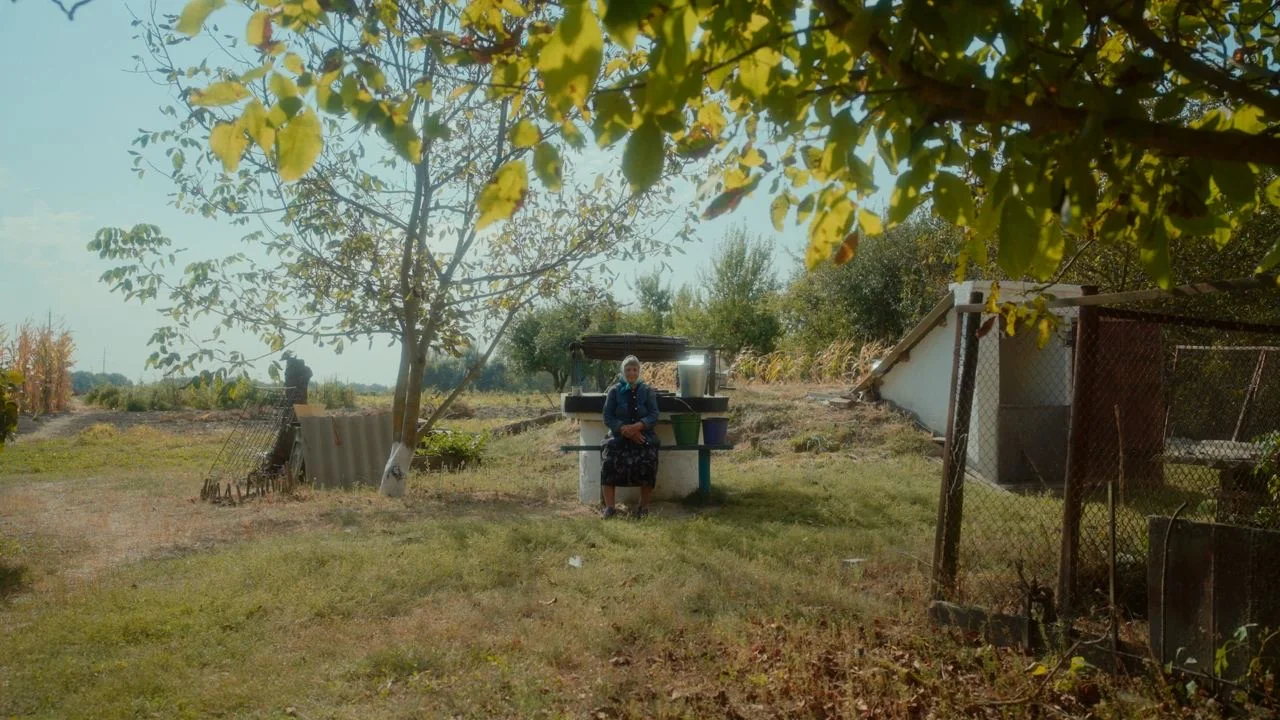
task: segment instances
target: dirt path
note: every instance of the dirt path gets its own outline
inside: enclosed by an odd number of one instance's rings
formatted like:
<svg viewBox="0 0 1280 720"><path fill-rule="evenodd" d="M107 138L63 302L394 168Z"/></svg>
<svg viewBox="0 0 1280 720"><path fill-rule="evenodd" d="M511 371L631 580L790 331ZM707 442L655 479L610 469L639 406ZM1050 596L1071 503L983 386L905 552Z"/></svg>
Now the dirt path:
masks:
<svg viewBox="0 0 1280 720"><path fill-rule="evenodd" d="M141 426L149 426L177 435L213 433L229 429L243 415L241 410L198 411L190 410L130 412L118 410L109 410L86 405L74 398L67 412L33 421L24 417L20 421L16 442L30 442L75 436L88 427L101 423L111 424L121 430Z"/></svg>

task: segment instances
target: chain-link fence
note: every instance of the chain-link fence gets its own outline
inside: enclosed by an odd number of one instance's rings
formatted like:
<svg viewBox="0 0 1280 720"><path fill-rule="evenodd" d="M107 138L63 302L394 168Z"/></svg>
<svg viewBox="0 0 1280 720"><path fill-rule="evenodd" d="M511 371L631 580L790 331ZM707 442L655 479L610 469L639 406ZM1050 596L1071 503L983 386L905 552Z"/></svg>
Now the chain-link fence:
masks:
<svg viewBox="0 0 1280 720"><path fill-rule="evenodd" d="M1045 335L1020 326L1014 334L971 311L959 330L948 449L937 548L943 583L940 596L1003 613L1025 615L1036 603L1082 618L1108 618L1113 605L1125 619L1140 620L1147 611L1149 515L1280 529L1280 511L1271 487L1280 428L1280 327L1240 322L1191 299L1133 304L1064 301L1052 310L1058 321Z"/></svg>

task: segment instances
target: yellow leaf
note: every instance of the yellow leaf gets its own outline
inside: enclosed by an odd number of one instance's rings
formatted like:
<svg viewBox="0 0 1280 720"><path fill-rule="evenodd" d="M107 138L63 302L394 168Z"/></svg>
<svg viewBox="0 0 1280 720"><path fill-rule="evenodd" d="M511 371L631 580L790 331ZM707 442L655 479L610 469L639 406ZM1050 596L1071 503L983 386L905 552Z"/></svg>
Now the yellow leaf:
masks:
<svg viewBox="0 0 1280 720"><path fill-rule="evenodd" d="M299 92L295 83L290 79L279 73L272 73L269 83L269 87L272 93L279 99L294 97L298 96Z"/></svg>
<svg viewBox="0 0 1280 720"><path fill-rule="evenodd" d="M249 142L239 123L228 123L224 122L216 124L210 135L210 147L222 162L225 172L233 173L237 170L241 157Z"/></svg>
<svg viewBox="0 0 1280 720"><path fill-rule="evenodd" d="M225 0L190 0L184 8L177 23L176 30L189 36L194 36L200 32L209 14L225 5Z"/></svg>
<svg viewBox="0 0 1280 720"><path fill-rule="evenodd" d="M541 134L535 124L529 120L525 119L520 121L509 133L510 140L515 148L525 148L532 147L538 143L541 138Z"/></svg>
<svg viewBox="0 0 1280 720"><path fill-rule="evenodd" d="M1049 343L1053 329L1053 323L1051 316L1047 315L1040 318L1037 324L1038 333L1037 336L1037 344L1038 348L1042 349Z"/></svg>
<svg viewBox="0 0 1280 720"><path fill-rule="evenodd" d="M264 153L269 153L275 141L275 130L268 121L267 109L256 99L245 108L240 121L248 135L257 143Z"/></svg>
<svg viewBox="0 0 1280 720"><path fill-rule="evenodd" d="M852 222L854 206L848 199L842 197L830 207L819 212L810 226L810 240L806 255L806 265L810 271L830 257L836 242L845 237Z"/></svg>
<svg viewBox="0 0 1280 720"><path fill-rule="evenodd" d="M220 81L212 84L203 90L196 90L191 93L191 103L198 106L212 107L231 104L249 96L248 90L238 82L226 81Z"/></svg>
<svg viewBox="0 0 1280 720"><path fill-rule="evenodd" d="M871 235L878 235L883 233L883 226L879 217L873 213L863 208L859 208L858 213L858 222L864 234Z"/></svg>
<svg viewBox="0 0 1280 720"><path fill-rule="evenodd" d="M421 99L427 102L431 102L433 95L433 84L431 80L424 79L417 82L413 87Z"/></svg>
<svg viewBox="0 0 1280 720"><path fill-rule="evenodd" d="M1232 116L1232 124L1235 129L1248 134L1257 134L1266 130L1267 124L1263 119L1264 114L1261 109L1251 105L1245 105L1235 110Z"/></svg>
<svg viewBox="0 0 1280 720"><path fill-rule="evenodd" d="M541 74L550 103L562 110L572 107L585 108L586 100L599 73L603 57L603 35L597 18L588 0L568 0L564 5L564 12L552 35L538 56L537 67Z"/></svg>
<svg viewBox="0 0 1280 720"><path fill-rule="evenodd" d="M305 66L304 62L300 56L294 53L289 53L284 56L283 64L289 71L300 76L305 70Z"/></svg>
<svg viewBox="0 0 1280 720"><path fill-rule="evenodd" d="M528 11L516 0L499 0L498 7L514 17L527 17Z"/></svg>
<svg viewBox="0 0 1280 720"><path fill-rule="evenodd" d="M322 148L323 141L320 121L311 109L306 109L286 125L277 135L278 155L278 171L282 180L289 182L299 179L312 167Z"/></svg>
<svg viewBox="0 0 1280 720"><path fill-rule="evenodd" d="M266 10L253 13L246 27L246 40L249 45L254 46L260 46L269 41L271 34L270 26L271 22L270 15Z"/></svg>
<svg viewBox="0 0 1280 720"><path fill-rule="evenodd" d="M527 168L522 160L516 160L507 163L497 170L493 178L480 194L476 206L480 214L476 224L476 230L482 229L495 222L508 219L523 204L528 188Z"/></svg>

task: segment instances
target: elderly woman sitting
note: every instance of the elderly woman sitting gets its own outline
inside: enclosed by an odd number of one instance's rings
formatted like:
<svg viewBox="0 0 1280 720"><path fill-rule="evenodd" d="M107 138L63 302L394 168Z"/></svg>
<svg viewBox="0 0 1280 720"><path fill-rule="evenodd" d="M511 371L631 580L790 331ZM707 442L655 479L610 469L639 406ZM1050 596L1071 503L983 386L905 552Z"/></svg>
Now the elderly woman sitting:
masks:
<svg viewBox="0 0 1280 720"><path fill-rule="evenodd" d="M659 443L655 430L659 416L656 392L640 379L641 365L636 356L629 356L621 363L622 375L618 382L608 390L603 412L603 420L609 430L601 449L602 464L601 479L604 501L603 518L616 516L615 499L617 487L639 487L641 495L639 507L634 510L635 517L642 518L648 514L648 507L656 481L659 452Z"/></svg>

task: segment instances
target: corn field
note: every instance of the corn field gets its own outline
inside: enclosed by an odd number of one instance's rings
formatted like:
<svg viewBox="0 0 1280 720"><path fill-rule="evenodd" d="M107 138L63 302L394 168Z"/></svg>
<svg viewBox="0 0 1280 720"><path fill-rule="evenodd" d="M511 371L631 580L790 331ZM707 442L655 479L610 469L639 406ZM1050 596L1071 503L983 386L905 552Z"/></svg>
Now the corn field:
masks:
<svg viewBox="0 0 1280 720"><path fill-rule="evenodd" d="M10 340L7 332L0 330L0 368L16 373L22 377L17 403L20 413L36 416L64 411L72 394L71 371L74 346L70 331L50 325L41 327L24 324L17 327Z"/></svg>

